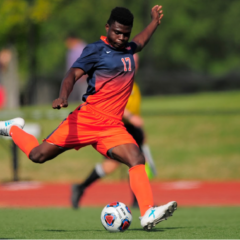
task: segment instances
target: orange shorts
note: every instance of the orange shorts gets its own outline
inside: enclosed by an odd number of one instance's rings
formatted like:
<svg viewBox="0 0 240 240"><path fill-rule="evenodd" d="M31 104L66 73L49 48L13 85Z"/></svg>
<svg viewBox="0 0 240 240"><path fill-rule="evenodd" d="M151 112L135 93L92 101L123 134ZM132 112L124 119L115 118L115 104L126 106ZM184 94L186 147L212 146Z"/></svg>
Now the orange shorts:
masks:
<svg viewBox="0 0 240 240"><path fill-rule="evenodd" d="M136 144L138 146L136 142L130 134L129 134L124 126L123 122L119 119L113 116L106 115L99 111L95 108L86 103L83 103L66 118L44 141L48 142L63 148L70 149L74 148L78 150L83 147L88 145L92 145L97 151L107 157L107 151L112 148L119 145L130 143Z"/></svg>

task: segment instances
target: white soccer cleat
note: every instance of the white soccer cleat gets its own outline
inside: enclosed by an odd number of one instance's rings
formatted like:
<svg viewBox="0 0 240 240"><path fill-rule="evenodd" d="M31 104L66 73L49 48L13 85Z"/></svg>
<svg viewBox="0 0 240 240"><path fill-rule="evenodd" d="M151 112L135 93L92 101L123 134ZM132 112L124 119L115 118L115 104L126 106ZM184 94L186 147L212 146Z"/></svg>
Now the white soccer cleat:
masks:
<svg viewBox="0 0 240 240"><path fill-rule="evenodd" d="M145 212L144 216L140 218L141 224L141 225L144 229L145 230L150 230L154 227L160 222L166 220L167 220L168 217L172 216L173 212L177 209L177 202L173 201L158 207L153 207L149 209Z"/></svg>
<svg viewBox="0 0 240 240"><path fill-rule="evenodd" d="M9 133L10 129L13 125L17 126L22 129L24 127L25 123L24 119L20 118L15 118L10 120L4 121L0 121L0 135L6 136L10 136Z"/></svg>

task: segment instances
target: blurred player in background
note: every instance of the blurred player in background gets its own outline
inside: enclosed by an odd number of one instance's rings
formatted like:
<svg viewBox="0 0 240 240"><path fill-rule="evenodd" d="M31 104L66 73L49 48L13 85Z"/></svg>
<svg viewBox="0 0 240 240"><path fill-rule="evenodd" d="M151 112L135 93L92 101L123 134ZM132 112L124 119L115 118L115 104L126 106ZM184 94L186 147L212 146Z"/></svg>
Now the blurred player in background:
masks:
<svg viewBox="0 0 240 240"><path fill-rule="evenodd" d="M26 133L23 129L25 122L23 118L17 118L0 122L0 135L11 136L16 145L24 152L29 159L36 163L43 163L54 158L67 150L74 149L78 150L88 145L92 145L96 150L107 158L111 158L123 163L129 167L129 176L130 186L137 199L141 215L140 220L141 226L146 230L150 230L160 222L169 218L177 208L177 203L173 201L161 206L155 207L153 201L153 196L151 186L145 170L145 158L135 140L127 131L122 121L123 113L129 97L132 91L134 80L135 66L133 58L133 54L139 52L144 48L159 25L163 16L162 11L162 6L156 5L151 9L151 21L143 31L138 34L129 42L132 29L134 16L128 9L121 7L117 7L113 9L105 26L107 36L103 36L96 42L87 45L78 59L69 70L63 80L58 98L53 101L52 106L55 109L60 109L68 106L68 98L76 81L86 74L88 74L88 88L86 93L83 98L84 102L68 115L54 131L45 139L43 143L39 144L37 139L33 135Z"/></svg>
<svg viewBox="0 0 240 240"><path fill-rule="evenodd" d="M83 49L85 48L87 44L80 38L77 37L74 33L70 33L66 39L65 44L68 50L67 52L66 59L66 72L70 69L75 61L79 58L82 53ZM68 101L71 102L82 101L82 96L86 93L87 89L87 75L83 75L76 83L72 91L69 96Z"/></svg>
<svg viewBox="0 0 240 240"><path fill-rule="evenodd" d="M145 138L145 134L143 130L143 120L140 115L141 95L138 85L134 82L133 88L130 96L128 102L124 111L123 118L124 125L129 133L131 134L137 143L140 149L143 153L145 157L146 162L145 163L145 169L149 179L152 179L156 174L156 170L154 162L152 158L150 150L146 142ZM115 171L120 165L120 163L112 159L106 158L102 163L96 164L95 168L92 171L83 183L79 184L75 184L72 186L71 203L73 208L77 209L86 188L99 179ZM135 73L137 72L139 64L138 54L134 54L133 56L135 64ZM137 200L134 194L132 192L132 207L137 207L138 205Z"/></svg>

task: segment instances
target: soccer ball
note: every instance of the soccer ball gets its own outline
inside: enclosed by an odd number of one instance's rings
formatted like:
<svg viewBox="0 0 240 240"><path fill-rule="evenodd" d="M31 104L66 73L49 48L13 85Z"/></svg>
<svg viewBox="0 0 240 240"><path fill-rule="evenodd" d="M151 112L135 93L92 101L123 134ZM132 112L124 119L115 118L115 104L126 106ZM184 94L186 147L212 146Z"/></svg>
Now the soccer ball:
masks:
<svg viewBox="0 0 240 240"><path fill-rule="evenodd" d="M132 220L132 215L130 209L123 203L119 202L116 202L109 204L104 207L101 214L101 222L105 229L111 232L115 232L124 231L129 228L130 225Z"/></svg>

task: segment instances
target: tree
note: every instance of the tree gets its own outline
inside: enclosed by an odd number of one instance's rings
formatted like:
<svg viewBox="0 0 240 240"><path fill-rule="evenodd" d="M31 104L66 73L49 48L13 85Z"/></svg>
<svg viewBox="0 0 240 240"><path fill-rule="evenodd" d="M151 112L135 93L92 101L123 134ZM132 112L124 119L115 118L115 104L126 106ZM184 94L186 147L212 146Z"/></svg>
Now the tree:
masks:
<svg viewBox="0 0 240 240"><path fill-rule="evenodd" d="M33 102L34 94L34 88L36 81L36 72L37 68L36 63L37 62L36 55L37 50L39 42L39 25L48 19L51 14L54 10L62 1L34 0L2 0L0 3L0 23L1 21L0 30L0 44L1 48L5 47L9 45L13 45L17 47L20 64L20 69L22 74L27 81L27 89L26 100L28 103Z"/></svg>

